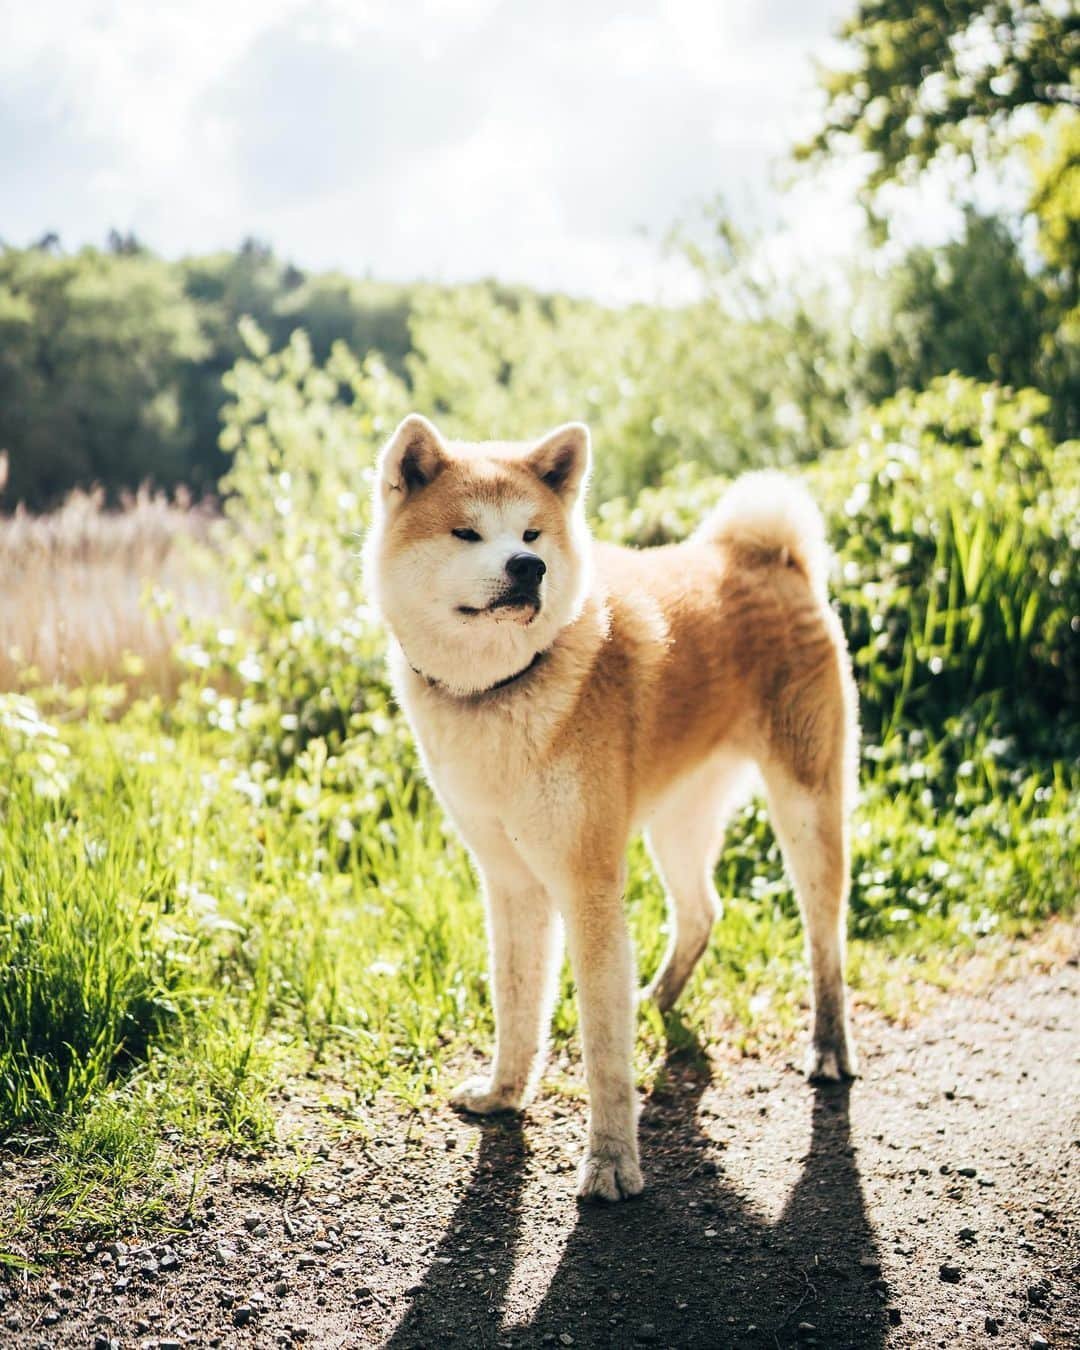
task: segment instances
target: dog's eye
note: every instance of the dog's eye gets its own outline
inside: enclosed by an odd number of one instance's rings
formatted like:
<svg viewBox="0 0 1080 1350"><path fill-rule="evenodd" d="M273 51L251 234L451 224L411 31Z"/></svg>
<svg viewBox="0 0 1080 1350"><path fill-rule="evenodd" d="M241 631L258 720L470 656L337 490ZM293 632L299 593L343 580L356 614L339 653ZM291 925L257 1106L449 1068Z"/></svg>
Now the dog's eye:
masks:
<svg viewBox="0 0 1080 1350"><path fill-rule="evenodd" d="M456 528L451 531L453 536L466 542L481 542L481 536L478 532L470 528Z"/></svg>
<svg viewBox="0 0 1080 1350"><path fill-rule="evenodd" d="M527 529L523 535L523 541L527 543L533 542L539 537L541 532L536 529Z"/></svg>

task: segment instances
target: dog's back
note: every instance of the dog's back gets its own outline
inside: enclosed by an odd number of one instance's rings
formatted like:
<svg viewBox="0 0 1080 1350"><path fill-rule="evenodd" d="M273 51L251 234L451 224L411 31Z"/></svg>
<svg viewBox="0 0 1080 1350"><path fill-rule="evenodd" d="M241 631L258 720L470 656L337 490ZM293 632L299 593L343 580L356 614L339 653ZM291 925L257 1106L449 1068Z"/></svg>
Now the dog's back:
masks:
<svg viewBox="0 0 1080 1350"><path fill-rule="evenodd" d="M609 675L602 683L607 704L617 696L637 733L632 765L642 809L698 763L722 749L757 760L773 757L788 761L800 782L823 781L830 773L838 744L853 730L854 700L843 637L826 595L827 553L820 514L803 488L782 475L768 473L742 478L687 542L658 549L632 550L598 544L596 550L598 583L612 613L609 641L598 659ZM582 709L589 720L603 712Z"/></svg>

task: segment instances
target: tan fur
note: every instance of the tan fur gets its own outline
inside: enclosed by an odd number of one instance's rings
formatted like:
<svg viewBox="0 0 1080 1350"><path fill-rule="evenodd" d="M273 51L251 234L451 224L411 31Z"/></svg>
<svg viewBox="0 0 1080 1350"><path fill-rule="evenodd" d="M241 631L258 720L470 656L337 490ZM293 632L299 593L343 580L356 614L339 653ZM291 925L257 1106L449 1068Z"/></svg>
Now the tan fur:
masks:
<svg viewBox="0 0 1080 1350"><path fill-rule="evenodd" d="M622 907L625 847L633 833L644 828L669 895L674 935L649 992L664 1008L673 1004L707 941L716 903L711 874L725 821L755 771L763 779L773 820L806 917L815 1001L811 1074L832 1077L855 1071L844 1008L843 937L856 734L855 698L843 637L825 594L827 555L820 517L802 487L774 473L741 479L692 539L674 546L638 552L589 542L583 527L582 500L589 450L584 427L562 428L536 446L448 446L423 419L410 418L384 451L368 558L373 590L397 642L391 660L395 688L417 734L430 780L473 852L484 878L492 953L498 1040L492 1077L463 1085L458 1101L472 1111L518 1108L526 1101L541 1068L562 920L578 987L593 1117L579 1193L613 1199L640 1190L632 1074L633 962ZM501 567L497 538L511 551L525 522L542 533L533 547L549 568L537 615L460 615L454 588L487 584L467 574L472 556L451 529L483 522L490 568ZM403 450L419 436L422 456L440 467L411 491L394 487ZM572 471L552 488L542 475L555 452ZM428 597L412 595L411 558L426 571ZM442 593L439 562L464 574ZM503 688L490 687L525 668L538 650L542 660Z"/></svg>

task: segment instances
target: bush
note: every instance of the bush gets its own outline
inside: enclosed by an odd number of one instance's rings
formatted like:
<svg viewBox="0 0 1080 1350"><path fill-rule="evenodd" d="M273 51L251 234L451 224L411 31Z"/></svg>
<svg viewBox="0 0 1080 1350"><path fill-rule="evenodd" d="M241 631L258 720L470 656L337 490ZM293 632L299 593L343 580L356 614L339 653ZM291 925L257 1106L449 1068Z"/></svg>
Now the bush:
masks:
<svg viewBox="0 0 1080 1350"><path fill-rule="evenodd" d="M298 332L282 352L269 354L262 334L251 324L245 331L252 353L229 374L230 402L222 444L233 456L226 510L233 529L225 563L241 618L236 627L196 632L183 653L196 678L188 689L214 726L241 733L253 756L286 767L315 739L333 756L353 737L383 743L390 729L383 641L368 610L362 584L359 550L367 520L371 465L378 446L406 410L404 385L373 357L361 364L339 344L324 368L315 365L307 339Z"/></svg>

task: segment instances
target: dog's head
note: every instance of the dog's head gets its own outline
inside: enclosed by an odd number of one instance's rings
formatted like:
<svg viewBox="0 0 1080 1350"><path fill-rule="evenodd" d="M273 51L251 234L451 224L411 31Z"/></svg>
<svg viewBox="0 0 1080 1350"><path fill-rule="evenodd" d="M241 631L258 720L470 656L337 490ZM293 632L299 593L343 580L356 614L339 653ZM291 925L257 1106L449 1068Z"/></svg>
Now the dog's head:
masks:
<svg viewBox="0 0 1080 1350"><path fill-rule="evenodd" d="M367 569L373 598L412 666L460 695L483 690L523 669L536 654L550 646L561 628L578 616L588 588L588 537L584 514L584 491L590 464L589 431L582 423L567 424L534 443L455 443L445 441L431 423L414 413L402 422L382 452L377 465L372 532L367 545Z"/></svg>

